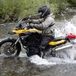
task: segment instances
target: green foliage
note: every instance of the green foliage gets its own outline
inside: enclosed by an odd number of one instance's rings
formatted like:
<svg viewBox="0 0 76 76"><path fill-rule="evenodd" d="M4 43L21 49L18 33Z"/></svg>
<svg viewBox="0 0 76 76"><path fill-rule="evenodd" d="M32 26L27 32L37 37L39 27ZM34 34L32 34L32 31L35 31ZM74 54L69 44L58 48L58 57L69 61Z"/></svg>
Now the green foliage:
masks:
<svg viewBox="0 0 76 76"><path fill-rule="evenodd" d="M8 20L13 20L11 19L15 20L19 17L20 13L24 10L24 5L23 7L25 0L0 0L0 15L3 19Z"/></svg>
<svg viewBox="0 0 76 76"><path fill-rule="evenodd" d="M76 0L0 0L0 20L3 19L5 21L15 21L19 19L20 18L24 17L26 15L33 14L37 12L37 9L43 5L47 5L51 8L53 13L55 14L61 12L59 11L64 10L68 5L69 7L69 3L75 4L74 3L76 4Z"/></svg>
<svg viewBox="0 0 76 76"><path fill-rule="evenodd" d="M70 6L72 6L76 7L76 0L67 0L68 2L69 4L70 2Z"/></svg>
<svg viewBox="0 0 76 76"><path fill-rule="evenodd" d="M67 8L68 4L69 5L66 0L52 0L54 1L50 0L49 0L51 8L52 8L53 13L58 13Z"/></svg>
<svg viewBox="0 0 76 76"><path fill-rule="evenodd" d="M23 17L23 16L36 13L38 8L43 5L46 5L47 4L47 0L32 0L28 1L30 0L25 0L25 2L24 11L22 11L20 16ZM48 3L49 3L49 2L48 1Z"/></svg>

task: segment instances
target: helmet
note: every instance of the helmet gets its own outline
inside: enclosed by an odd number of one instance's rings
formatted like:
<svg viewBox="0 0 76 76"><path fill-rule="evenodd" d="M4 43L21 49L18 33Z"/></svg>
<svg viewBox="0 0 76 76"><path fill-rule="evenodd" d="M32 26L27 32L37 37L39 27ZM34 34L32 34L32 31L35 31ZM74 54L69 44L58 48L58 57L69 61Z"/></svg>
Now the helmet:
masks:
<svg viewBox="0 0 76 76"><path fill-rule="evenodd" d="M43 6L38 9L38 13L40 13L40 17L44 18L45 17L49 15L50 13L50 8L46 6Z"/></svg>

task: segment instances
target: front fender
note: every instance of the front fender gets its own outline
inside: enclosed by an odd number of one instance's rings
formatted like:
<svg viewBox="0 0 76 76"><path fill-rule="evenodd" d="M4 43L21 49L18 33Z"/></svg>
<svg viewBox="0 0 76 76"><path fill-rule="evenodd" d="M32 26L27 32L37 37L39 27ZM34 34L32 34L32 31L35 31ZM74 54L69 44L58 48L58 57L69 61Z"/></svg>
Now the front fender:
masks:
<svg viewBox="0 0 76 76"><path fill-rule="evenodd" d="M0 39L0 46L4 43L9 41L10 43L11 41L14 42L17 40L11 37L7 37L9 38Z"/></svg>

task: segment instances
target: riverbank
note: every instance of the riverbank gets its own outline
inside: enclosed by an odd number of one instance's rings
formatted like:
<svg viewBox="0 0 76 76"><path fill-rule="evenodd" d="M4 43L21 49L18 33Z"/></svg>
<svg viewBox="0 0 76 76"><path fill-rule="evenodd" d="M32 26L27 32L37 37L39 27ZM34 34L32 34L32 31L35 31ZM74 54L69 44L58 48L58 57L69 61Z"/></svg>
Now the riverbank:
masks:
<svg viewBox="0 0 76 76"><path fill-rule="evenodd" d="M68 19L70 18L74 15L76 15L76 8L74 7L70 8L66 8L62 13L55 14L55 20L64 20L64 17L63 16L65 16L67 20ZM10 24L14 24L18 22L18 20L14 20L16 21L12 20L10 21L9 19L5 20L6 19L0 19L0 24L2 25L7 24L5 25ZM63 14L64 15L62 15L62 14Z"/></svg>
<svg viewBox="0 0 76 76"><path fill-rule="evenodd" d="M53 13L55 14L53 15L58 15L59 14L60 16L61 12L66 11L66 8L70 7L72 7L70 8L75 7L75 5L73 6L74 3L76 3L76 1L74 0L75 1L71 0L61 0L63 1L59 0L30 0L30 2L27 0L11 0L13 1L7 0L1 0L0 3L0 23L12 22L16 22L17 21L25 16L30 15L28 14L32 14L32 15L36 13L37 13L38 8L44 5L48 5ZM72 11L71 9L70 12L73 12ZM76 12L76 11L73 11L74 12Z"/></svg>

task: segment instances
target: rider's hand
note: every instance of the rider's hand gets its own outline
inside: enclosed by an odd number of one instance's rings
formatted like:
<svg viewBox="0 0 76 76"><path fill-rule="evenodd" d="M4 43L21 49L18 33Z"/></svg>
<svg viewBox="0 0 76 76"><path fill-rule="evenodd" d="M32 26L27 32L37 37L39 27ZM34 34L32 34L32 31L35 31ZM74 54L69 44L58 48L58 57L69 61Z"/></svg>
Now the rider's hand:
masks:
<svg viewBox="0 0 76 76"><path fill-rule="evenodd" d="M28 20L29 23L33 23L33 20L29 19Z"/></svg>
<svg viewBox="0 0 76 76"><path fill-rule="evenodd" d="M17 27L16 25L16 29L23 29L23 27L20 23Z"/></svg>
<svg viewBox="0 0 76 76"><path fill-rule="evenodd" d="M27 26L28 29L33 28L32 26Z"/></svg>

